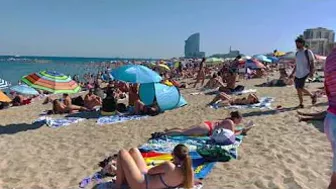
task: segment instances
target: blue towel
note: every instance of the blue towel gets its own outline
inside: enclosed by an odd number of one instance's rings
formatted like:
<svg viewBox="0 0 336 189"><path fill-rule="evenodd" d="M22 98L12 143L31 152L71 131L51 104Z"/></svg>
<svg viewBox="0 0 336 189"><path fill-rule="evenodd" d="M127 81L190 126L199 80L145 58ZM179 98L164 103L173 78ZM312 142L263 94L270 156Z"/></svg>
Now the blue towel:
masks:
<svg viewBox="0 0 336 189"><path fill-rule="evenodd" d="M138 120L143 119L148 117L149 116L133 115L114 115L110 116L100 117L97 121L97 123L98 125L111 124L125 122L131 120Z"/></svg>
<svg viewBox="0 0 336 189"><path fill-rule="evenodd" d="M45 116L43 116L34 121L37 122L41 122L45 124L49 127L53 128L57 128L70 125L70 124L77 123L86 119L82 118L74 117L71 117L56 119Z"/></svg>

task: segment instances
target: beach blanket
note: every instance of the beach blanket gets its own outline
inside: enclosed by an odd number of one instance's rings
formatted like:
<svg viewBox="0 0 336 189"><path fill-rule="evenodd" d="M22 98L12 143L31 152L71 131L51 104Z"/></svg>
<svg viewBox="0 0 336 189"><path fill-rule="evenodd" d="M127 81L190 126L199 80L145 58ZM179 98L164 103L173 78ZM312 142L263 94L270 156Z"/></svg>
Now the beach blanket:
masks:
<svg viewBox="0 0 336 189"><path fill-rule="evenodd" d="M53 128L57 128L67 126L71 124L86 120L83 118L73 117L69 117L56 119L49 117L45 116L41 116L41 117L34 121L34 123L38 123L37 122L41 123L41 122L45 124L49 127Z"/></svg>
<svg viewBox="0 0 336 189"><path fill-rule="evenodd" d="M97 123L99 125L111 124L124 122L132 120L138 120L143 119L148 117L149 116L135 115L113 115L111 116L106 116L98 118Z"/></svg>
<svg viewBox="0 0 336 189"><path fill-rule="evenodd" d="M268 109L272 109L271 105L274 100L274 98L270 97L263 97L259 100L260 102L256 104L244 105L236 105L224 106L219 103L210 106L210 107L215 109L222 108L222 107L226 109L246 109L251 108Z"/></svg>
<svg viewBox="0 0 336 189"><path fill-rule="evenodd" d="M238 148L242 141L242 137L236 137L236 142L231 145L223 145L213 144L209 137L199 137L177 136L174 136L163 139L152 139L143 145L139 147L146 162L149 167L157 165L164 162L172 159L171 153L175 146L182 143L188 147L190 151L190 157L192 158L193 164L194 174L196 179L202 179L206 178L211 171L216 161L227 161L238 158ZM213 156L209 156L209 153L214 153L216 149L218 153ZM154 154L154 157L149 154Z"/></svg>
<svg viewBox="0 0 336 189"><path fill-rule="evenodd" d="M93 189L114 189L116 188L114 183L112 182L104 182L106 183L101 183L96 185L96 186L93 187ZM204 186L203 185L202 183L197 183L197 185L196 183L192 189L200 189ZM123 186L123 189L131 189L127 186ZM174 189L183 189L185 188L180 188L181 187L177 188Z"/></svg>

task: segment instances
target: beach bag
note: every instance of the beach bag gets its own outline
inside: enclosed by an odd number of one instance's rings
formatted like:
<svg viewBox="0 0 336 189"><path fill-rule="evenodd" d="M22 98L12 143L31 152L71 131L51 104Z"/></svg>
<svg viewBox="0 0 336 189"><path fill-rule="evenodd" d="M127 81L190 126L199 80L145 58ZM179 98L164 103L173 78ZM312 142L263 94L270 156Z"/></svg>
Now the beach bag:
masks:
<svg viewBox="0 0 336 189"><path fill-rule="evenodd" d="M227 145L234 144L235 142L235 135L233 131L223 128L218 129L214 130L210 138L214 143L222 145Z"/></svg>

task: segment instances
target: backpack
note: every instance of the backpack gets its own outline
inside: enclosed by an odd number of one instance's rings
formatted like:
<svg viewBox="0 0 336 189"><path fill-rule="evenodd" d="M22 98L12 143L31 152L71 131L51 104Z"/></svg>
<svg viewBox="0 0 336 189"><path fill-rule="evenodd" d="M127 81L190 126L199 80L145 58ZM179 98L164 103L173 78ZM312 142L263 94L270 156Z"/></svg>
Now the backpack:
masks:
<svg viewBox="0 0 336 189"><path fill-rule="evenodd" d="M309 70L312 71L314 67L313 64L310 63L309 53L308 49L305 49L304 54L305 52L305 56L308 62ZM298 53L299 52L296 52L296 57Z"/></svg>

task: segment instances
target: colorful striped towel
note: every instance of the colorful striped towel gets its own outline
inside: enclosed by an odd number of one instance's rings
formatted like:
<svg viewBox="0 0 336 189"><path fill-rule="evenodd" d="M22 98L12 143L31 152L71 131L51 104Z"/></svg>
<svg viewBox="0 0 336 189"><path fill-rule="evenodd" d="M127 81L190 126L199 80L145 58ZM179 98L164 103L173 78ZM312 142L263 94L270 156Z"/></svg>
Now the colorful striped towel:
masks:
<svg viewBox="0 0 336 189"><path fill-rule="evenodd" d="M48 126L49 127L53 128L57 128L70 125L71 124L86 120L83 118L74 117L70 117L64 118L56 119L49 117L45 116L41 116L41 117L34 121L36 122L33 123L42 122Z"/></svg>
<svg viewBox="0 0 336 189"><path fill-rule="evenodd" d="M212 108L217 109L224 107L226 109L246 109L251 108L268 109L274 109L271 106L271 105L274 100L274 98L270 97L262 97L260 100L260 102L256 104L244 105L239 105L223 106L219 103L209 106Z"/></svg>
<svg viewBox="0 0 336 189"><path fill-rule="evenodd" d="M148 117L149 116L135 115L114 115L110 116L101 117L97 120L97 124L100 125L111 124L124 122L132 120L140 120Z"/></svg>

